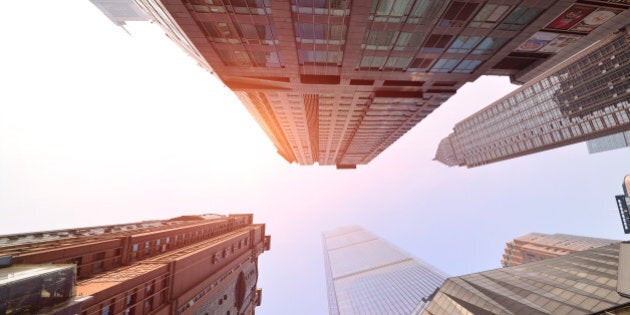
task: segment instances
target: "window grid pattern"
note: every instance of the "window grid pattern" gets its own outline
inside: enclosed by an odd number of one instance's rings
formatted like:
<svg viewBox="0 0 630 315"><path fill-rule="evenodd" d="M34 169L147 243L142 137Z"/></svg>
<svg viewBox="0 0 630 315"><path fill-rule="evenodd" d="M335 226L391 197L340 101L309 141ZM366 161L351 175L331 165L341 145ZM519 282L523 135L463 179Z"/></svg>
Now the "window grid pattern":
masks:
<svg viewBox="0 0 630 315"><path fill-rule="evenodd" d="M324 241L326 269L330 307L330 314L418 314L431 294L444 282L446 275L428 264L414 258L360 227L353 226L340 228L324 233Z"/></svg>
<svg viewBox="0 0 630 315"><path fill-rule="evenodd" d="M615 133L630 126L630 64L629 41L627 35L620 35L613 39L584 53L583 56L540 79L520 88L508 96L457 124L449 142L455 150L454 154L460 165L477 166L550 148L574 143ZM442 152L449 152L443 148ZM446 142L440 145L447 146Z"/></svg>
<svg viewBox="0 0 630 315"><path fill-rule="evenodd" d="M534 262L518 266L492 270L448 279L425 309L424 314L482 313L505 314L518 314L522 313L533 314L567 314L600 313L607 309L629 303L630 299L622 297L616 292L619 248L619 243L594 249L579 252L553 259Z"/></svg>

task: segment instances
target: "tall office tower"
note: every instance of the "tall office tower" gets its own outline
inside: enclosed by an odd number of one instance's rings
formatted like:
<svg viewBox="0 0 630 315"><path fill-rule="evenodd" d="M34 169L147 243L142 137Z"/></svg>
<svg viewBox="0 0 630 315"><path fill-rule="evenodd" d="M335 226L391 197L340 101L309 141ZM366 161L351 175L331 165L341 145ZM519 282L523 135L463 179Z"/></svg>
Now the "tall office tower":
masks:
<svg viewBox="0 0 630 315"><path fill-rule="evenodd" d="M619 242L620 241L597 238L579 236L562 234L555 234L531 233L516 238L506 244L506 247L500 264L504 267L515 266L530 262L541 260L568 254L583 250L595 248Z"/></svg>
<svg viewBox="0 0 630 315"><path fill-rule="evenodd" d="M329 303L329 311L330 315L347 314L418 314L429 300L431 296L439 287L447 276L442 272L422 261L416 259L366 230L357 226L350 226L335 229L323 233L324 257Z"/></svg>
<svg viewBox="0 0 630 315"><path fill-rule="evenodd" d="M557 66L511 93L457 124L451 134L441 142L436 154L436 159L450 166L456 165L473 167L521 156L626 131L630 128L630 27L621 30Z"/></svg>
<svg viewBox="0 0 630 315"><path fill-rule="evenodd" d="M0 236L0 256L12 258L12 269L39 264L39 269L44 270L73 264L76 269L76 298L81 298L80 315L139 314L254 314L254 308L261 303L261 290L256 288L258 271L257 260L259 255L270 247L270 237L265 235L265 224L253 224L251 213L225 216L210 214L183 216L167 220L145 221L133 223Z"/></svg>
<svg viewBox="0 0 630 315"><path fill-rule="evenodd" d="M590 314L627 314L630 309L630 299L620 296L617 292L617 283L619 243L522 265L486 271L447 279L423 312L424 315L443 314Z"/></svg>
<svg viewBox="0 0 630 315"><path fill-rule="evenodd" d="M510 75L515 82L523 82L608 34L630 18L627 3L618 1L526 0L515 1L487 0L461 1L427 0L291 0L135 0L151 18L163 26L169 36L173 39L204 67L219 77L240 99L285 159L303 165L335 165L339 168L352 168L369 162L454 94L458 88L483 74Z"/></svg>

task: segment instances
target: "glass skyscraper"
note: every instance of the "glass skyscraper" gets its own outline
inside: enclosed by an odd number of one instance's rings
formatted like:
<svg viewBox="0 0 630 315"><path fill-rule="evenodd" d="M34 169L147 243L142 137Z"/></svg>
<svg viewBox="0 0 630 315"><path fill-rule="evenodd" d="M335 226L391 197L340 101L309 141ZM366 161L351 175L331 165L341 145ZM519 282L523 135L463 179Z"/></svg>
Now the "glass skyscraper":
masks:
<svg viewBox="0 0 630 315"><path fill-rule="evenodd" d="M440 142L436 155L436 159L450 166L455 165L473 167L508 159L627 131L630 127L630 39L629 28L621 30L557 66L513 92L460 122L454 128L454 132Z"/></svg>
<svg viewBox="0 0 630 315"><path fill-rule="evenodd" d="M330 315L345 314L415 314L420 313L430 299L431 295L436 291L447 277L443 272L411 256L370 232L358 226L350 226L335 229L323 233L324 257L328 290L329 310Z"/></svg>

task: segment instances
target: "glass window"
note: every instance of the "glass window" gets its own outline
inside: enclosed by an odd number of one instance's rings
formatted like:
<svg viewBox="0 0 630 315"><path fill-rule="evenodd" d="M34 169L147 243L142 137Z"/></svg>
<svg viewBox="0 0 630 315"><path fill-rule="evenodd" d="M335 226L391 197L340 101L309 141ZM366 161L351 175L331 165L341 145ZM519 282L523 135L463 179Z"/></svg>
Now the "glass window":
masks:
<svg viewBox="0 0 630 315"><path fill-rule="evenodd" d="M271 13L270 5L269 4L269 0L223 0L229 12L233 12L241 14L255 14L262 15Z"/></svg>
<svg viewBox="0 0 630 315"><path fill-rule="evenodd" d="M497 29L518 31L537 17L541 11L541 9L533 8L517 7L505 18L497 28Z"/></svg>
<svg viewBox="0 0 630 315"><path fill-rule="evenodd" d="M396 50L415 50L420 47L420 46L424 40L424 34L420 33L415 33L401 32L399 35L394 48Z"/></svg>
<svg viewBox="0 0 630 315"><path fill-rule="evenodd" d="M384 67L385 69L389 69L400 70L405 69L409 64L412 58L408 57L389 57Z"/></svg>
<svg viewBox="0 0 630 315"><path fill-rule="evenodd" d="M408 71L425 71L429 68L433 61L433 59L423 58L416 58L407 70Z"/></svg>
<svg viewBox="0 0 630 315"><path fill-rule="evenodd" d="M457 37L453 42L447 51L449 53L463 53L461 54L469 53L474 46L481 40L481 36L466 36L462 35Z"/></svg>
<svg viewBox="0 0 630 315"><path fill-rule="evenodd" d="M278 52L253 51L252 53L254 64L255 66L264 67L280 67L284 66L284 63L281 54Z"/></svg>
<svg viewBox="0 0 630 315"><path fill-rule="evenodd" d="M203 24L208 32L209 37L216 42L237 43L242 42L236 32L232 29L228 23L224 22L205 22Z"/></svg>
<svg viewBox="0 0 630 315"><path fill-rule="evenodd" d="M348 15L350 12L350 0L292 0L292 8L294 12L305 14L328 14L336 16Z"/></svg>
<svg viewBox="0 0 630 315"><path fill-rule="evenodd" d="M408 9L409 4L413 2L412 0L373 0L372 12L376 14L376 16L395 16L402 17Z"/></svg>
<svg viewBox="0 0 630 315"><path fill-rule="evenodd" d="M298 56L300 64L310 63L329 64L341 64L343 55L343 51L320 51L314 50L316 51L306 50L298 50Z"/></svg>
<svg viewBox="0 0 630 315"><path fill-rule="evenodd" d="M436 53L443 52L450 42L453 36L451 35L447 35L433 34L429 36L422 49L423 52Z"/></svg>
<svg viewBox="0 0 630 315"><path fill-rule="evenodd" d="M277 43L275 33L275 29L274 25L251 24L243 23L235 23L236 30L237 30L241 38L249 40L260 40L260 43L269 45Z"/></svg>
<svg viewBox="0 0 630 315"><path fill-rule="evenodd" d="M409 14L407 21L408 23L419 24L429 24L429 22L439 18L449 1L437 0L417 0L416 3Z"/></svg>
<svg viewBox="0 0 630 315"><path fill-rule="evenodd" d="M511 7L508 5L486 4L479 12L469 24L470 27L485 28L492 28L509 9Z"/></svg>
<svg viewBox="0 0 630 315"><path fill-rule="evenodd" d="M248 54L244 51L235 50L217 49L218 54L224 63L229 66L250 66L251 62ZM186 239L185 238L185 234L182 234L182 240Z"/></svg>
<svg viewBox="0 0 630 315"><path fill-rule="evenodd" d="M385 63L386 59L386 57L382 56L363 56L360 63L360 68L365 69L375 68L377 69L383 67Z"/></svg>
<svg viewBox="0 0 630 315"><path fill-rule="evenodd" d="M391 49L398 32L392 31L376 31L372 30L365 34L363 48L373 50L386 50Z"/></svg>
<svg viewBox="0 0 630 315"><path fill-rule="evenodd" d="M507 42L507 38L500 38L486 37L472 52L472 54L481 55L491 54L493 53L501 47Z"/></svg>
<svg viewBox="0 0 630 315"><path fill-rule="evenodd" d="M343 24L334 24L330 25L326 24L302 23L296 22L294 25L298 42L307 43L332 44L344 44L346 33L346 26Z"/></svg>
<svg viewBox="0 0 630 315"><path fill-rule="evenodd" d="M453 1L444 14L443 18L440 24L441 26L456 27L464 26L464 22L468 20L476 10L480 3L474 3L457 1Z"/></svg>
<svg viewBox="0 0 630 315"><path fill-rule="evenodd" d="M464 59L455 69L453 72L458 73L471 73L481 64L481 60L474 60Z"/></svg>
<svg viewBox="0 0 630 315"><path fill-rule="evenodd" d="M225 8L220 0L188 0L188 3L185 3L188 8L198 12L207 13L211 12L218 13L225 13Z"/></svg>
<svg viewBox="0 0 630 315"><path fill-rule="evenodd" d="M438 59L434 65L431 69L430 72L449 72L456 66L459 61L458 59Z"/></svg>

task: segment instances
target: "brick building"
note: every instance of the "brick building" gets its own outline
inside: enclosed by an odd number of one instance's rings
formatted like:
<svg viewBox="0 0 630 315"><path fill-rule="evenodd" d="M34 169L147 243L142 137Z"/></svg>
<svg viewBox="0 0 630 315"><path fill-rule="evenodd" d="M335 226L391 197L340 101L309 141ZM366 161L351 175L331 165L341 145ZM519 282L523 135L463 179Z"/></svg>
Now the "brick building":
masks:
<svg viewBox="0 0 630 315"><path fill-rule="evenodd" d="M76 264L76 295L90 298L83 301L81 307L81 315L137 314L253 314L255 306L260 305L261 290L256 288L257 280L257 256L270 248L270 237L265 235L265 224L253 224L253 216L249 214L228 215L201 215L183 216L168 220L146 221L134 223L0 236L0 256L11 256L13 265L30 264Z"/></svg>

